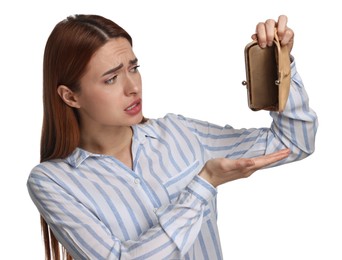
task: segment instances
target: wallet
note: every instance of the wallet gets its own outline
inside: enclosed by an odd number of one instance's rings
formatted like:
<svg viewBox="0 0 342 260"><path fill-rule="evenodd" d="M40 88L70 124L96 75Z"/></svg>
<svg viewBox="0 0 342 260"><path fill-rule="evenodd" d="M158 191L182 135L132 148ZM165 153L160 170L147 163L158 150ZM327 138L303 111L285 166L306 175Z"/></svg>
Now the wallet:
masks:
<svg viewBox="0 0 342 260"><path fill-rule="evenodd" d="M246 80L241 83L247 87L248 105L251 110L255 111L262 110L277 111L281 112L284 110L289 94L291 77L290 56L287 46L281 46L277 33L275 30L275 35L274 44L265 48L260 48L256 40L253 41L247 44L244 51L245 60Z"/></svg>

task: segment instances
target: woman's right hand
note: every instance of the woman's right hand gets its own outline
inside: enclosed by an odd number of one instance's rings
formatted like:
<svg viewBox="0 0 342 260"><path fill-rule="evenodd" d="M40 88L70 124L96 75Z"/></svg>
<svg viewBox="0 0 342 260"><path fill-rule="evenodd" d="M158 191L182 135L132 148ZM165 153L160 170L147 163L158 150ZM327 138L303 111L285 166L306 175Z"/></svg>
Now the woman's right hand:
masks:
<svg viewBox="0 0 342 260"><path fill-rule="evenodd" d="M227 182L242 178L246 178L253 174L256 171L264 167L286 158L290 153L290 149L285 149L266 155L253 158L242 158L234 160L225 158L217 158L207 161L205 165L202 169L199 175L215 187L216 187Z"/></svg>

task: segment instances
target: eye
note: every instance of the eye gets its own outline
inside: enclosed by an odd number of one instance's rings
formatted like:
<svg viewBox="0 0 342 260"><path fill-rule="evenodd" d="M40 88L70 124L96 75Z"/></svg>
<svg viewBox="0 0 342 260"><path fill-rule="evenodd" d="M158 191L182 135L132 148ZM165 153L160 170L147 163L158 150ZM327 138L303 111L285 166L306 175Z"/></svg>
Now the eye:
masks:
<svg viewBox="0 0 342 260"><path fill-rule="evenodd" d="M114 76L104 82L107 84L114 84L117 78L117 75Z"/></svg>
<svg viewBox="0 0 342 260"><path fill-rule="evenodd" d="M139 65L137 65L133 67L130 71L134 73L140 71L137 69L141 66Z"/></svg>

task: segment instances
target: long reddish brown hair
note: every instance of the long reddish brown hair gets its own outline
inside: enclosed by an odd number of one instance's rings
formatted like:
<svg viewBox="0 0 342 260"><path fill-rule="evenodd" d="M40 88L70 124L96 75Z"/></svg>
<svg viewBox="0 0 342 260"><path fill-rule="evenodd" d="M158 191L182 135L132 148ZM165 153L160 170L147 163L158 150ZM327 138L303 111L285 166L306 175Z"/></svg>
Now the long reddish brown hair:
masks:
<svg viewBox="0 0 342 260"><path fill-rule="evenodd" d="M53 159L66 157L79 145L80 137L80 131L77 111L65 104L57 93L57 87L60 85L68 86L72 91L76 92L80 90L80 80L85 72L87 65L93 54L111 38L124 37L132 44L132 40L129 34L122 28L112 21L97 15L76 15L68 17L57 24L51 33L45 46L43 66L43 120L41 140L41 162ZM73 259L57 240L43 217L41 215L41 224L44 241L45 251L45 256L46 260Z"/></svg>

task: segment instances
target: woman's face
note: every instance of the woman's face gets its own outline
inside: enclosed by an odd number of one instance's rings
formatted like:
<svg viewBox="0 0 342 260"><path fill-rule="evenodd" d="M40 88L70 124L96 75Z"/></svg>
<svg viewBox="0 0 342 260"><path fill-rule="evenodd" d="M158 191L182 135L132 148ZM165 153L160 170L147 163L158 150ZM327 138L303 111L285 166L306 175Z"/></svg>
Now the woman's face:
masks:
<svg viewBox="0 0 342 260"><path fill-rule="evenodd" d="M81 127L86 127L92 125L102 127L130 126L139 123L142 119L142 88L141 77L138 68L138 61L132 50L130 43L124 38L116 38L109 41L96 52L92 57L87 67L86 72L80 81L80 91L77 95L77 99L79 107L79 112L81 120Z"/></svg>

